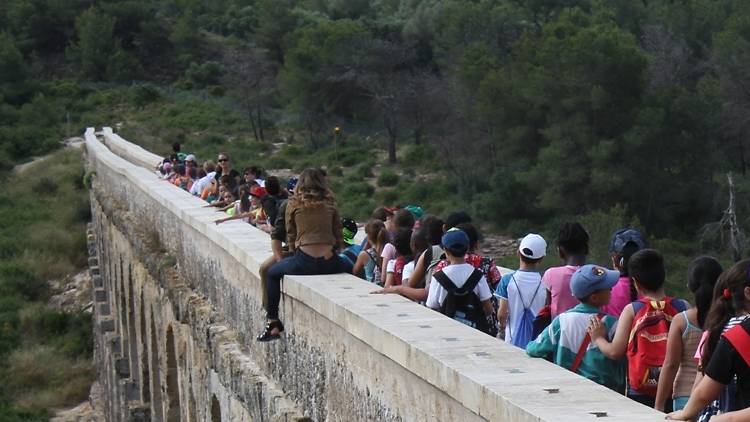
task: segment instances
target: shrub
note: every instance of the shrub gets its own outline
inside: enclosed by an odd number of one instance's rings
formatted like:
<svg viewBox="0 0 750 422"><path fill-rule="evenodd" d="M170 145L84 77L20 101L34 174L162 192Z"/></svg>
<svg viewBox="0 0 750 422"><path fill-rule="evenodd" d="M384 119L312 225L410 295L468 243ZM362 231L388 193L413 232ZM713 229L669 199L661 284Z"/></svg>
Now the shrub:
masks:
<svg viewBox="0 0 750 422"><path fill-rule="evenodd" d="M391 170L384 169L378 177L377 182L378 186L395 186L399 180L399 176Z"/></svg>
<svg viewBox="0 0 750 422"><path fill-rule="evenodd" d="M356 169L356 175L363 178L369 178L374 176L372 169L372 168L373 167L366 163L361 163Z"/></svg>
<svg viewBox="0 0 750 422"><path fill-rule="evenodd" d="M138 107L143 107L156 101L161 97L159 90L154 86L150 84L138 84L131 87L130 92L131 100L134 105Z"/></svg>
<svg viewBox="0 0 750 422"><path fill-rule="evenodd" d="M339 166L335 166L328 168L328 172L329 176L334 176L339 177L343 176L343 171L341 167Z"/></svg>
<svg viewBox="0 0 750 422"><path fill-rule="evenodd" d="M87 398L94 373L90 360L75 360L60 354L53 346L29 346L15 351L8 357L5 381L5 388L13 400L13 405L20 410L25 411L63 407L79 403Z"/></svg>

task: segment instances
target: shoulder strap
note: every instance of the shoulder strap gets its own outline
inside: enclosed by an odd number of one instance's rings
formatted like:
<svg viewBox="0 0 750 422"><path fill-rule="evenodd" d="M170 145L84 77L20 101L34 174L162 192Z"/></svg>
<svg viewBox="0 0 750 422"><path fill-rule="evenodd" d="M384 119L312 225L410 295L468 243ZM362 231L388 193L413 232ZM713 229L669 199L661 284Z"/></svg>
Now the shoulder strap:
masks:
<svg viewBox="0 0 750 422"><path fill-rule="evenodd" d="M541 287L541 282L538 284L536 289L528 305L528 307L526 304L522 296L520 287L517 282L515 278L515 273L513 273L512 275L511 273L511 278L516 287L521 303L525 312L527 310L532 306L536 296L538 293L540 285Z"/></svg>
<svg viewBox="0 0 750 422"><path fill-rule="evenodd" d="M589 345L591 341L590 333L589 335L588 331L581 344L573 362L570 369L572 372L576 372L580 365ZM604 314L599 313L597 317L601 320L603 320Z"/></svg>
<svg viewBox="0 0 750 422"><path fill-rule="evenodd" d="M449 292L454 292L458 289L452 281L443 271L434 272L433 276L443 288Z"/></svg>
<svg viewBox="0 0 750 422"><path fill-rule="evenodd" d="M477 285L483 276L482 272L476 269L474 269L470 276L464 284L461 289L467 292L472 291Z"/></svg>
<svg viewBox="0 0 750 422"><path fill-rule="evenodd" d="M474 269L473 271L466 281L460 288L456 286L446 274L442 271L434 273L433 276L444 288L450 292L461 295L466 294L474 289L483 276L481 271Z"/></svg>
<svg viewBox="0 0 750 422"><path fill-rule="evenodd" d="M632 302L632 303L634 315L636 315L641 309L645 304L643 300L639 300Z"/></svg>
<svg viewBox="0 0 750 422"><path fill-rule="evenodd" d="M748 366L750 366L750 336L742 325L737 325L724 333L723 336L734 348L743 359Z"/></svg>

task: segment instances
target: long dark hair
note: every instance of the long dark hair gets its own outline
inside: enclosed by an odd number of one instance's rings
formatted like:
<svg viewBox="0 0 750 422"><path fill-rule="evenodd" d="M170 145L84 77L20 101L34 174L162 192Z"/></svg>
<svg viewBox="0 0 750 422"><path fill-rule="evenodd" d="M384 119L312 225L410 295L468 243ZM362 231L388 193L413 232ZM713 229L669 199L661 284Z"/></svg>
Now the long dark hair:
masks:
<svg viewBox="0 0 750 422"><path fill-rule="evenodd" d="M250 211L251 205L250 197L249 192L249 188L245 185L241 185L239 190L240 208L240 212L243 213Z"/></svg>
<svg viewBox="0 0 750 422"><path fill-rule="evenodd" d="M694 295L697 313L698 326L703 329L712 301L715 287L718 279L723 271L721 264L715 258L708 256L700 256L692 261L687 272L687 287Z"/></svg>
<svg viewBox="0 0 750 422"><path fill-rule="evenodd" d="M709 332L708 338L705 344L701 358L704 365L708 363L717 345L724 328L731 318L737 315L746 309L745 287L750 287L750 277L748 273L750 269L750 258L737 263L721 274L714 288L713 301L707 316L704 329ZM723 293L727 291L727 298Z"/></svg>

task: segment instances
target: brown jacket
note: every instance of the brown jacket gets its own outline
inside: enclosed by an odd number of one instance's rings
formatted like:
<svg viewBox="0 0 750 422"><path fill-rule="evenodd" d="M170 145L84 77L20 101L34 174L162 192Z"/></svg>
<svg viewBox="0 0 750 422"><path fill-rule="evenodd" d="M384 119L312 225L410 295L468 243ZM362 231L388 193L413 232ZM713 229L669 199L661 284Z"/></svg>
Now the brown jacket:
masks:
<svg viewBox="0 0 750 422"><path fill-rule="evenodd" d="M343 242L342 226L340 216L334 203L327 203L306 207L294 204L289 200L286 209L285 217L287 236L287 242L291 250L310 244L329 244L337 250Z"/></svg>

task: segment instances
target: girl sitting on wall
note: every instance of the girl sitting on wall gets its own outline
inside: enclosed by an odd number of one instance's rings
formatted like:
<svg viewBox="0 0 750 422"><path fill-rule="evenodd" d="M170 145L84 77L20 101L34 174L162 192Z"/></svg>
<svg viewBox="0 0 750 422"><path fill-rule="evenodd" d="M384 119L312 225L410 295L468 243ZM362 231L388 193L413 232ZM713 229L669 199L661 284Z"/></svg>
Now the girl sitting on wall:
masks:
<svg viewBox="0 0 750 422"><path fill-rule="evenodd" d="M269 268L265 282L267 286L267 324L263 332L257 337L257 341L268 341L278 339L284 327L278 316L279 304L281 296L281 280L284 275L315 275L341 273L346 271L346 266L336 252L343 245L342 224L333 194L328 188L325 175L320 169L306 169L301 174L295 189L295 195L289 199L285 216L288 243L290 251L295 252L292 256L281 260Z"/></svg>

